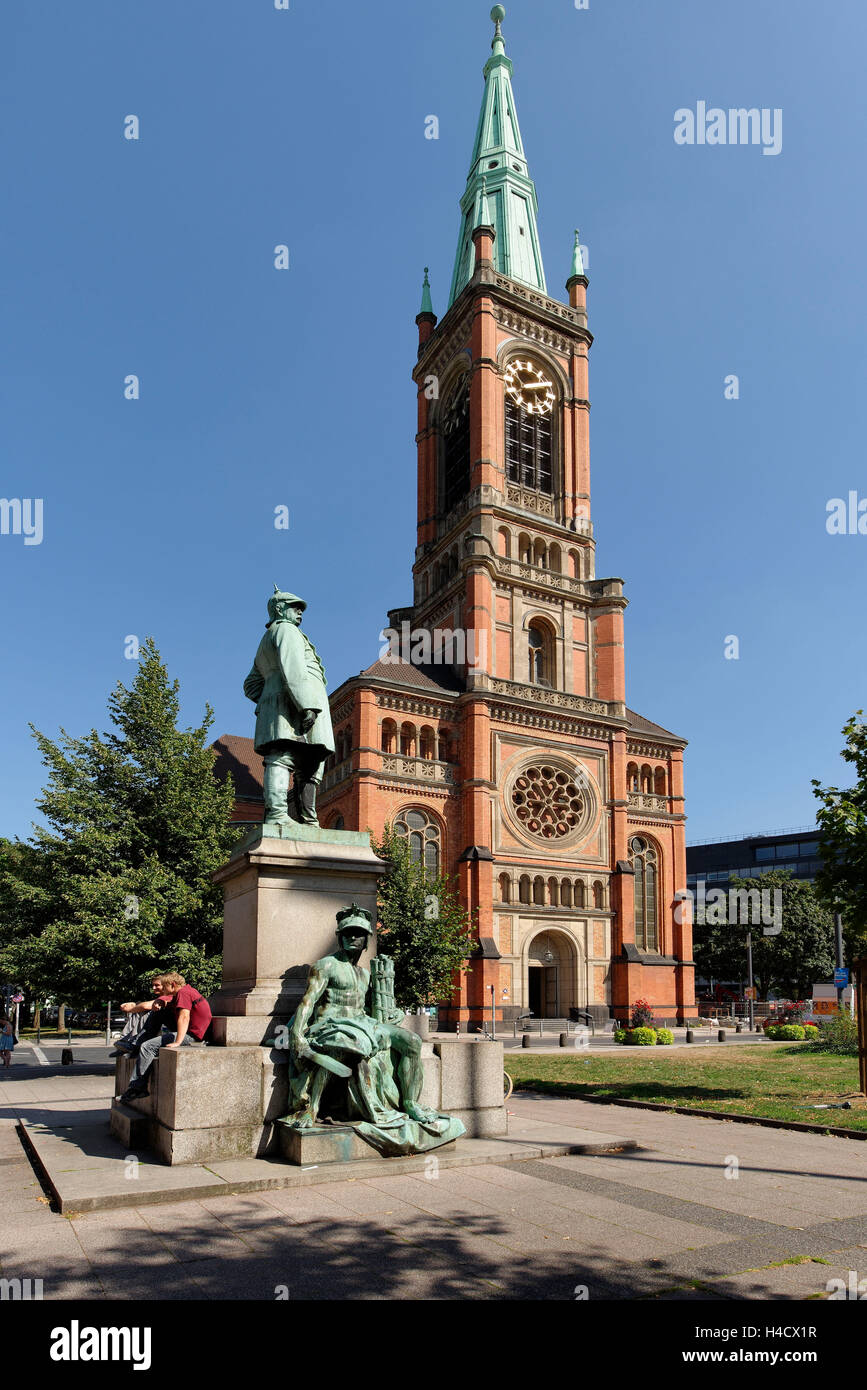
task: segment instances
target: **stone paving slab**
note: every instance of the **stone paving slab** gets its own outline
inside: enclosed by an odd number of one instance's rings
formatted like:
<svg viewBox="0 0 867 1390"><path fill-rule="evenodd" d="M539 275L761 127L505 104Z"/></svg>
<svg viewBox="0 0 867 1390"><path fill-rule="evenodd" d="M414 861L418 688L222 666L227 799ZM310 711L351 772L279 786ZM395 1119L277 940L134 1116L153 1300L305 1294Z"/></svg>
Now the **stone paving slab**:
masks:
<svg viewBox="0 0 867 1390"><path fill-rule="evenodd" d="M513 1098L508 1141L469 1141L489 1148L474 1161L372 1160L382 1171L376 1176L362 1164L324 1175L314 1169L300 1185L235 1190L235 1164L202 1169L203 1185L192 1191L146 1191L148 1182L189 1178L190 1171L141 1160L136 1179L115 1176L124 1205L81 1211L72 1199L65 1217L50 1209L29 1159L15 1152L14 1124L0 1119L0 1211L2 1276L45 1279L45 1299L242 1300L342 1301L389 1300L575 1301L586 1288L591 1301L790 1302L829 1297L828 1280L867 1279L867 1175L859 1146L831 1137L761 1130L754 1127L520 1095ZM33 1130L54 1141L56 1160L70 1164L61 1177L80 1198L83 1184L106 1183L105 1125L89 1126L82 1109L66 1110L63 1130L40 1104ZM590 1152L567 1154L550 1141L579 1130ZM723 1159L738 1155L739 1178L727 1181ZM615 1116L617 1147L600 1152ZM85 1167L71 1160L77 1147Z"/></svg>
<svg viewBox="0 0 867 1390"><path fill-rule="evenodd" d="M163 1201L329 1183L407 1172L439 1170L507 1159L538 1158L553 1154L617 1152L638 1147L637 1141L605 1131L585 1131L524 1117L516 1120L508 1136L484 1139L462 1139L434 1153L402 1158L370 1158L346 1163L300 1168L277 1159L245 1158L212 1163L169 1166L161 1164L148 1154L127 1153L107 1132L104 1124L87 1123L82 1116L71 1123L53 1124L50 1115L37 1120L21 1119L21 1129L25 1144L62 1212L133 1206ZM69 1113L61 1110L61 1119L69 1121Z"/></svg>

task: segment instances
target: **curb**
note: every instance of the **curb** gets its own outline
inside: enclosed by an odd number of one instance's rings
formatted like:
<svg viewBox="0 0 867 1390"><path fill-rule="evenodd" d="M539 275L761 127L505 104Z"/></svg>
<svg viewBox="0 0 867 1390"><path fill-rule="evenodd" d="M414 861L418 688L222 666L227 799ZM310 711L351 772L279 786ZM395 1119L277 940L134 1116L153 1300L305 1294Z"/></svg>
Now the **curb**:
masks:
<svg viewBox="0 0 867 1390"><path fill-rule="evenodd" d="M722 1121L736 1122L813 1134L828 1135L850 1139L867 1141L867 1130L856 1130L842 1127L776 1119L733 1112L710 1111L697 1108L619 1098L589 1096L562 1096L561 1099L577 1099L593 1103L679 1114ZM522 1093L549 1099L559 1098L552 1092L540 1092L516 1087L512 1097L519 1099Z"/></svg>

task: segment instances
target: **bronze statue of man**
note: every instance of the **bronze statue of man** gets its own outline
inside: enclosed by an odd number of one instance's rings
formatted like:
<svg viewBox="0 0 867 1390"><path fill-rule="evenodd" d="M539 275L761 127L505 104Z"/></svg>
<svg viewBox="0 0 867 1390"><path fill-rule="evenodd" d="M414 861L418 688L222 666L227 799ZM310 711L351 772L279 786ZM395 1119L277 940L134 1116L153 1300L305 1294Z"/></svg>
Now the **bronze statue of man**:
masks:
<svg viewBox="0 0 867 1390"><path fill-rule="evenodd" d="M289 1113L282 1122L301 1131L317 1128L324 1107L326 1121L348 1123L379 1152L389 1155L421 1153L459 1138L465 1131L462 1121L423 1107L419 1101L423 1083L422 1046L418 1036L400 1026L404 1012L394 1004L394 963L381 955L372 960L370 971L359 964L374 929L371 914L354 903L337 914L338 951L311 964L307 990L289 1026Z"/></svg>
<svg viewBox="0 0 867 1390"><path fill-rule="evenodd" d="M297 822L317 826L316 797L325 761L335 748L323 665L311 641L299 629L307 603L295 594L275 590L267 605L269 620L244 687L245 696L256 702L255 750L264 756L265 826ZM290 772L294 777L290 793Z"/></svg>

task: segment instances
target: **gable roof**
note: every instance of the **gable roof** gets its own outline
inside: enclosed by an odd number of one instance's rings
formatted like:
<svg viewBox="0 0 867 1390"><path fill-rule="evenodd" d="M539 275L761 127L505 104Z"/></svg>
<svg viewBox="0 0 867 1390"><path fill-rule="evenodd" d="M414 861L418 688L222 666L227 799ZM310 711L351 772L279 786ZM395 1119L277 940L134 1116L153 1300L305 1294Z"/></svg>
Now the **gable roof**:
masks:
<svg viewBox="0 0 867 1390"><path fill-rule="evenodd" d="M225 733L211 745L216 755L214 770L217 777L223 782L231 772L237 798L243 800L262 800L264 768L261 755L255 751L252 739Z"/></svg>
<svg viewBox="0 0 867 1390"><path fill-rule="evenodd" d="M679 743L686 743L681 737L627 708L626 715L629 722L629 730L636 733L662 737L675 740Z"/></svg>

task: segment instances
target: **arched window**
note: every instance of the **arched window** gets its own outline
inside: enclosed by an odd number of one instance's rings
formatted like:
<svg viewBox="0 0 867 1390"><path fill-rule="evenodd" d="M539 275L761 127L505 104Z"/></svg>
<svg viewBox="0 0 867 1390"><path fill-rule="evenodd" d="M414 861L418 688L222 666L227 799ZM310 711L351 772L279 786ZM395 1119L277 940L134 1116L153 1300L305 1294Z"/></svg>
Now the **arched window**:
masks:
<svg viewBox="0 0 867 1390"><path fill-rule="evenodd" d="M451 743L449 730L440 728L438 735L438 757L440 761L451 762Z"/></svg>
<svg viewBox="0 0 867 1390"><path fill-rule="evenodd" d="M429 726L423 726L420 732L420 758L431 760L435 758L435 736L433 728Z"/></svg>
<svg viewBox="0 0 867 1390"><path fill-rule="evenodd" d="M582 579L582 570L580 553L574 549L569 552L569 561L571 577L577 579Z"/></svg>
<svg viewBox="0 0 867 1390"><path fill-rule="evenodd" d="M519 901L528 905L531 901L531 882L528 875L522 875L519 884Z"/></svg>
<svg viewBox="0 0 867 1390"><path fill-rule="evenodd" d="M389 719L383 721L381 733L381 749L383 753L392 754L396 753L397 749L397 730L395 722Z"/></svg>
<svg viewBox="0 0 867 1390"><path fill-rule="evenodd" d="M344 829L345 826L344 817L338 813L332 820L329 828L340 831Z"/></svg>
<svg viewBox="0 0 867 1390"><path fill-rule="evenodd" d="M548 628L534 619L528 628L528 678L530 683L549 687L553 686L553 645Z"/></svg>
<svg viewBox="0 0 867 1390"><path fill-rule="evenodd" d="M521 533L518 538L518 557L521 562L529 564L533 562L533 545L530 537L525 533Z"/></svg>
<svg viewBox="0 0 867 1390"><path fill-rule="evenodd" d="M533 886L533 900L534 904L544 906L545 904L545 881L540 875L534 879Z"/></svg>
<svg viewBox="0 0 867 1390"><path fill-rule="evenodd" d="M634 906L635 942L639 948L648 951L658 951L658 857L656 849L647 840L635 836L630 842L631 859L634 871Z"/></svg>
<svg viewBox="0 0 867 1390"><path fill-rule="evenodd" d="M574 886L574 901L576 908L585 908L585 886L582 880L576 880Z"/></svg>
<svg viewBox="0 0 867 1390"><path fill-rule="evenodd" d="M400 752L402 756L415 757L416 741L416 733L414 725L406 721L401 727L400 740Z"/></svg>
<svg viewBox="0 0 867 1390"><path fill-rule="evenodd" d="M500 528L498 531L498 543L497 541L498 554L507 559L511 558L511 534L507 528Z"/></svg>
<svg viewBox="0 0 867 1390"><path fill-rule="evenodd" d="M561 903L563 907L572 907L572 885L570 880L564 879L561 884Z"/></svg>
<svg viewBox="0 0 867 1390"><path fill-rule="evenodd" d="M552 425L555 395L552 383L545 371L532 362L513 360L506 369L506 448L508 480L523 487L549 494L553 493Z"/></svg>
<svg viewBox="0 0 867 1390"><path fill-rule="evenodd" d="M414 864L423 864L426 877L433 878L439 876L441 857L441 836L438 823L424 811L417 809L409 809L400 812L395 821L395 831L409 842L411 859Z"/></svg>
<svg viewBox="0 0 867 1390"><path fill-rule="evenodd" d="M511 903L511 881L508 873L503 873L499 875L499 886L500 900L505 903Z"/></svg>
<svg viewBox="0 0 867 1390"><path fill-rule="evenodd" d="M667 784L666 772L664 768L659 767L654 770L654 788L655 794L665 796L667 793Z"/></svg>
<svg viewBox="0 0 867 1390"><path fill-rule="evenodd" d="M641 785L641 792L647 794L652 793L652 775L649 765L643 765L641 769L640 781Z"/></svg>
<svg viewBox="0 0 867 1390"><path fill-rule="evenodd" d="M637 764L631 762L627 768L627 791L637 793L639 790L639 773Z"/></svg>
<svg viewBox="0 0 867 1390"><path fill-rule="evenodd" d="M548 556L548 566L554 573L560 573L562 565L560 547L555 544L549 547Z"/></svg>
<svg viewBox="0 0 867 1390"><path fill-rule="evenodd" d="M443 502L445 511L449 511L469 491L470 477L470 395L468 375L464 374L449 395L442 414Z"/></svg>
<svg viewBox="0 0 867 1390"><path fill-rule="evenodd" d="M534 556L534 564L541 568L547 568L547 549L545 543L541 539L537 538L534 544L533 552Z"/></svg>
<svg viewBox="0 0 867 1390"><path fill-rule="evenodd" d="M596 909L604 909L605 905L605 889L604 884L600 881L595 881L593 885L593 904Z"/></svg>
<svg viewBox="0 0 867 1390"><path fill-rule="evenodd" d="M557 878L551 877L548 881L548 905L555 907L559 906L559 886Z"/></svg>

